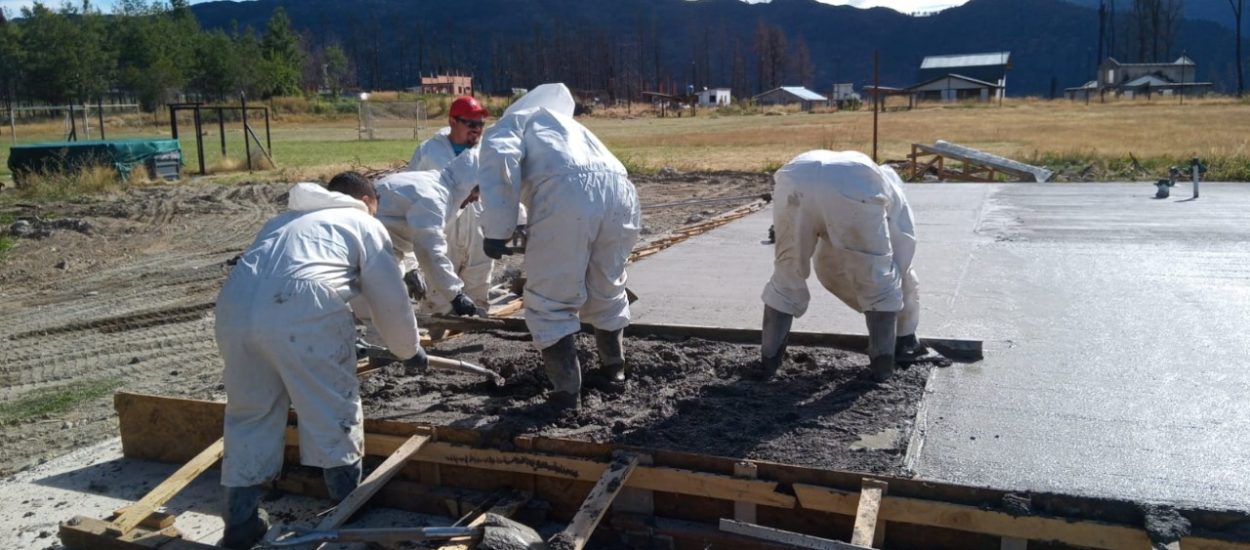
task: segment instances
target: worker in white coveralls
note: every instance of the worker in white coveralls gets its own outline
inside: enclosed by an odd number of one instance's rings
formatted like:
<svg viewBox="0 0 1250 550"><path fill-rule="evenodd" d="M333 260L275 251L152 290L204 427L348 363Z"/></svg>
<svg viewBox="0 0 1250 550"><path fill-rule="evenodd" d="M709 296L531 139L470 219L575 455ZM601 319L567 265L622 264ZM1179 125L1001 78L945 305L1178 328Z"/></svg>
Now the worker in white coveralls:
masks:
<svg viewBox="0 0 1250 550"><path fill-rule="evenodd" d="M349 172L334 176L327 189L312 183L297 184L289 194L288 210L267 222L233 269L216 301L215 336L225 364L223 376L227 399L224 424L225 449L221 477L225 490L223 547L248 549L267 531L267 521L258 508L262 485L279 475L282 464L289 405L297 411L301 463L322 468L330 497L342 501L360 482L363 447L363 419L356 368L355 329L347 301L359 295L370 308L382 338L393 353L414 368L424 368L427 358L419 343L418 330L386 229L372 215L378 204L373 184L361 174Z"/></svg>
<svg viewBox="0 0 1250 550"><path fill-rule="evenodd" d="M446 255L454 269L454 274L464 285L463 294L481 307L487 307L494 260L484 254L481 242L483 237L480 222L482 206L475 198L459 209L447 209L446 242L447 248ZM415 151L407 168L410 171L443 170L455 159L466 154L476 155L488 112L476 99L470 96L460 96L453 101L449 110L448 125L432 137L422 142ZM412 269L411 263L406 263L406 272ZM408 280L415 284L416 279L409 275Z"/></svg>
<svg viewBox="0 0 1250 550"><path fill-rule="evenodd" d="M877 165L864 153L816 150L799 155L776 172L773 213L776 243L773 275L763 291L764 310L761 357L766 374L774 372L781 365L793 318L803 316L811 299L806 282L813 267L822 286L849 306L865 315L869 338L870 371L873 378L882 382L891 376L897 359L906 361L919 356L922 349L915 336L919 318L918 280L912 265L917 240L911 210L904 195L900 178L890 167Z"/></svg>
<svg viewBox="0 0 1250 550"><path fill-rule="evenodd" d="M377 182L378 202L377 217L391 234L397 255L415 255L425 285L423 305L436 313L451 313L457 315L477 315L480 307L485 307L485 296L480 296L481 301L468 296L468 284L451 258L448 227L458 213L470 208L477 202L477 150L467 150L454 159L444 170L427 170L392 174ZM480 238L477 254L486 257L480 246ZM489 281L489 265L487 265L485 283Z"/></svg>
<svg viewBox="0 0 1250 550"><path fill-rule="evenodd" d="M548 401L562 408L578 407L582 380L575 339L583 321L593 326L602 369L599 373L612 389L623 389L627 374L621 335L631 319L625 287L625 264L640 232L641 220L638 198L623 166L594 134L573 119L575 102L564 84L544 84L521 98L484 134L480 158L479 181L483 204L484 251L494 259L510 253L507 240L512 236L520 204L527 206L529 237L524 264L528 277L524 291L525 319L536 346L541 349L546 373L555 388Z"/></svg>

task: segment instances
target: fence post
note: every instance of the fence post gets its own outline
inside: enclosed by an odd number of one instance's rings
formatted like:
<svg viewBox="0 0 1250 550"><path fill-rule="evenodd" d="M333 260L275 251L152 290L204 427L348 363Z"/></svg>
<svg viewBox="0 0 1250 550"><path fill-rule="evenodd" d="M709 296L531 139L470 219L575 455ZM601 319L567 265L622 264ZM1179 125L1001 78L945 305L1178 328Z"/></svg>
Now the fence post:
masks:
<svg viewBox="0 0 1250 550"><path fill-rule="evenodd" d="M224 109L219 107L216 110L218 116L219 128L219 134L221 146L221 153L223 160L227 157L227 149L225 129L224 118Z"/></svg>
<svg viewBox="0 0 1250 550"><path fill-rule="evenodd" d="M173 105L169 105L170 119L172 140L179 140L177 125L176 114L176 107Z"/></svg>
<svg viewBox="0 0 1250 550"><path fill-rule="evenodd" d="M253 171L253 165L250 152L250 142L248 134L249 127L248 123L246 99L244 92L240 92L241 108L244 131L245 153L249 172Z"/></svg>
<svg viewBox="0 0 1250 550"><path fill-rule="evenodd" d="M97 112L99 131L101 140L106 140L105 122L103 112L102 97L98 96L97 99Z"/></svg>
<svg viewBox="0 0 1250 550"><path fill-rule="evenodd" d="M9 122L11 133L11 142L16 145L16 137L15 114L15 110L10 101L9 107L8 105Z"/></svg>
<svg viewBox="0 0 1250 550"><path fill-rule="evenodd" d="M197 103L194 107L194 121L196 132L196 143L199 167L201 176L206 175L206 171L204 155L202 122L201 113L201 106Z"/></svg>

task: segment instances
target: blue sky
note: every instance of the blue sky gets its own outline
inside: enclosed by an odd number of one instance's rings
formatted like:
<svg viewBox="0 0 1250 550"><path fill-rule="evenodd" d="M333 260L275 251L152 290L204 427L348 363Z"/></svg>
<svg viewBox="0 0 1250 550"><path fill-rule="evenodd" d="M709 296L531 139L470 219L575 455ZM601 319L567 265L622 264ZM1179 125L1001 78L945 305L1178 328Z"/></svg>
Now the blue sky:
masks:
<svg viewBox="0 0 1250 550"><path fill-rule="evenodd" d="M878 7L885 7L892 8L905 13L932 11L963 4L968 0L818 0L825 3L839 5L850 5L863 8ZM6 9L9 14L16 14L23 7L28 7L33 4L33 0L0 0L0 8ZM93 4L106 11L110 11L115 3L111 0L93 0ZM62 5L62 0L47 0L43 3L49 7L58 8ZM192 3L199 3L207 0L192 0ZM766 0L746 0L751 2L768 1ZM81 0L73 0L76 5Z"/></svg>

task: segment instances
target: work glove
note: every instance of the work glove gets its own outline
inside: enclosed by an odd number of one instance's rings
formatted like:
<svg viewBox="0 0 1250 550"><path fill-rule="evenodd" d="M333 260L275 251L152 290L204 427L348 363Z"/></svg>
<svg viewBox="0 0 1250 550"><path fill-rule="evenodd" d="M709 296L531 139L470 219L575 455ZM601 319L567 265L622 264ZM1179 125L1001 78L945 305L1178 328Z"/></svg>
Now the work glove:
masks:
<svg viewBox="0 0 1250 550"><path fill-rule="evenodd" d="M485 254L492 259L498 260L507 255L512 255L513 253L508 246L508 240L504 239L495 239L485 238L483 241L483 249Z"/></svg>
<svg viewBox="0 0 1250 550"><path fill-rule="evenodd" d="M418 270L411 270L406 273L403 278L409 294L414 301L421 301L426 296L426 287L423 278Z"/></svg>
<svg viewBox="0 0 1250 550"><path fill-rule="evenodd" d="M451 301L452 312L460 316L469 316L476 315L478 311L476 304L472 300L462 293L455 296Z"/></svg>
<svg viewBox="0 0 1250 550"><path fill-rule="evenodd" d="M428 367L429 360L426 352L422 347L418 346L416 354L403 362L404 369L406 375L412 376L424 374Z"/></svg>

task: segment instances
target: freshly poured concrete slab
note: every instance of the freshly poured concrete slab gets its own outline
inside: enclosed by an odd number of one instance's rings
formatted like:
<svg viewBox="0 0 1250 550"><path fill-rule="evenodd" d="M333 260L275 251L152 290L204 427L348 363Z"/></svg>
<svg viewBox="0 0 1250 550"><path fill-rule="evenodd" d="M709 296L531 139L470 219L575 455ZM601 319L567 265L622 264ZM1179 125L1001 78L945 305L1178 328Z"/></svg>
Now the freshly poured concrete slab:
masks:
<svg viewBox="0 0 1250 550"><path fill-rule="evenodd" d="M927 184L906 186L916 216L920 241L916 262L922 289L921 335L980 339L986 342L986 360L938 371L930 387L922 440L911 461L923 478L1025 491L1050 491L1250 511L1250 481L1243 472L1250 459L1250 367L1250 222L1250 184L1203 183L1203 198L1154 200L1151 184ZM771 272L772 247L764 244L772 212L765 211L668 249L629 268L629 285L641 298L632 308L638 322L758 327L763 310L759 295ZM812 277L812 305L795 329L864 333L863 318L826 293Z"/></svg>

